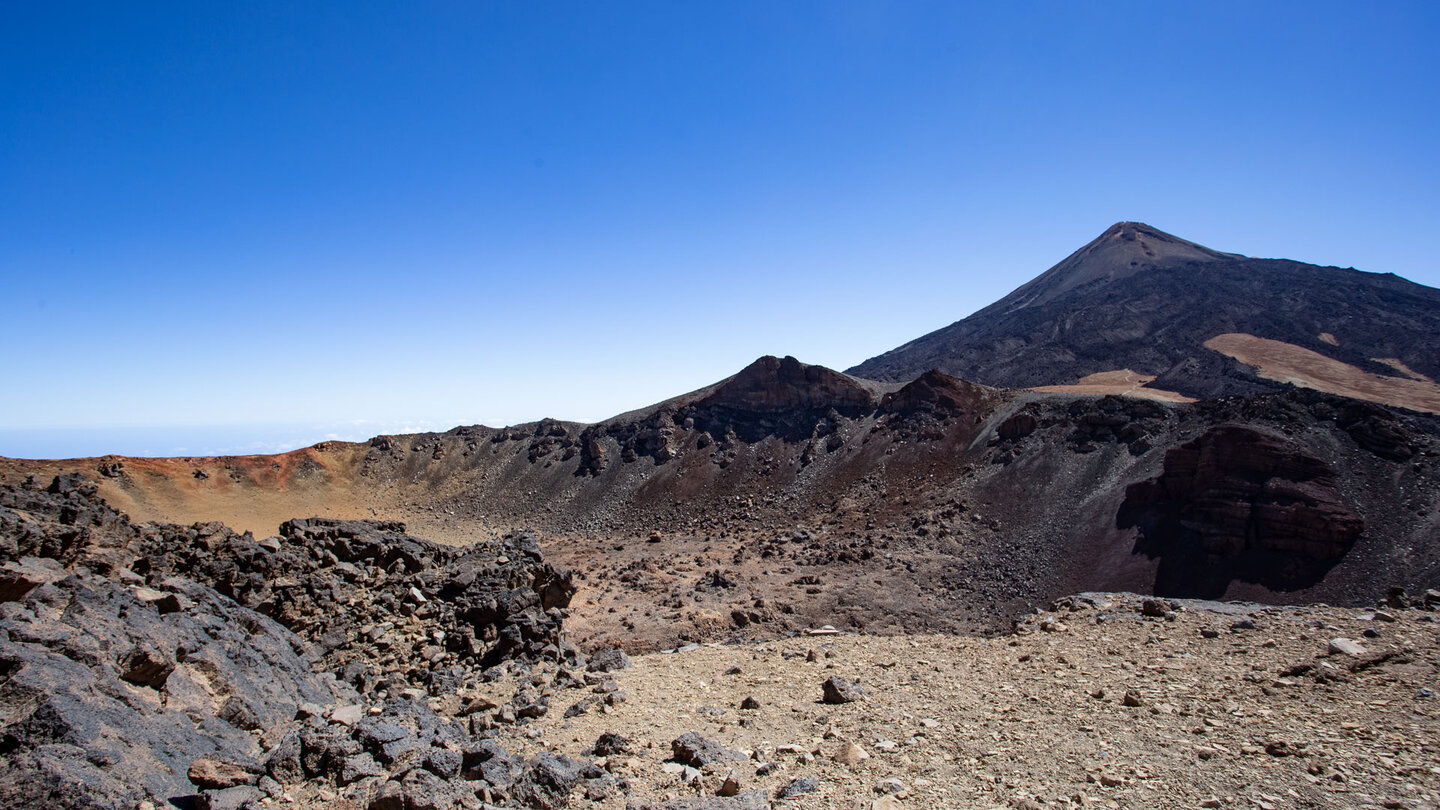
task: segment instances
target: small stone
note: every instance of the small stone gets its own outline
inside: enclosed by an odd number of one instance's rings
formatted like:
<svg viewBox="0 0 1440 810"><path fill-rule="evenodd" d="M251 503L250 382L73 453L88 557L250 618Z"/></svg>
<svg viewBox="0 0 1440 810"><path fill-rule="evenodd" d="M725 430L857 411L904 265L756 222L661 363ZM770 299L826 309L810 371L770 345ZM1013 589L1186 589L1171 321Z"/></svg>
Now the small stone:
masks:
<svg viewBox="0 0 1440 810"><path fill-rule="evenodd" d="M888 778L880 781L873 788L874 792L881 794L896 794L905 790L905 786L901 780L894 778Z"/></svg>
<svg viewBox="0 0 1440 810"><path fill-rule="evenodd" d="M329 718L331 722L337 723L351 728L365 716L365 710L363 706L356 704L335 706L331 711Z"/></svg>
<svg viewBox="0 0 1440 810"><path fill-rule="evenodd" d="M1341 637L1330 639L1328 646L1328 650L1331 655L1343 655L1356 656L1363 655L1368 651L1363 647L1354 641Z"/></svg>
<svg viewBox="0 0 1440 810"><path fill-rule="evenodd" d="M725 797L732 797L737 795L741 792L742 786L740 779L736 771L731 770L716 791L717 795Z"/></svg>
<svg viewBox="0 0 1440 810"><path fill-rule="evenodd" d="M716 742L706 739L692 731L672 741L672 759L676 762L698 768L711 764L744 759L742 755L728 749Z"/></svg>
<svg viewBox="0 0 1440 810"><path fill-rule="evenodd" d="M866 695L863 689L857 684L837 676L829 678L822 684L823 696L823 702L827 704L845 704L864 699Z"/></svg>
<svg viewBox="0 0 1440 810"><path fill-rule="evenodd" d="M462 756L457 752L443 748L433 748L428 754L425 765L428 770L446 780L454 779L460 773L462 762Z"/></svg>
<svg viewBox="0 0 1440 810"><path fill-rule="evenodd" d="M596 652L590 659L587 666L588 670L594 672L609 672L632 668L632 663L624 651L616 647L611 647Z"/></svg>
<svg viewBox="0 0 1440 810"><path fill-rule="evenodd" d="M1218 638L1220 634L1219 629L1208 627L1200 629L1200 634L1203 638L1210 639Z"/></svg>
<svg viewBox="0 0 1440 810"><path fill-rule="evenodd" d="M1141 695L1138 690L1132 689L1127 689L1122 699L1122 705L1128 707L1141 707L1145 705Z"/></svg>
<svg viewBox="0 0 1440 810"><path fill-rule="evenodd" d="M201 796L201 801L195 806L200 810L242 810L242 808L250 807L260 800L261 794L257 788L247 785L240 785L223 789L206 791Z"/></svg>
<svg viewBox="0 0 1440 810"><path fill-rule="evenodd" d="M177 595L156 590L146 587L138 586L132 589L135 595L140 601L153 606L162 614L167 614L180 611L182 606Z"/></svg>
<svg viewBox="0 0 1440 810"><path fill-rule="evenodd" d="M777 791L776 798L782 800L817 791L819 787L819 779L814 777L796 777Z"/></svg>
<svg viewBox="0 0 1440 810"><path fill-rule="evenodd" d="M241 785L253 785L259 780L259 769L251 766L220 759L212 756L204 756L194 761L189 768L187 774L191 782L203 789L223 789Z"/></svg>
<svg viewBox="0 0 1440 810"><path fill-rule="evenodd" d="M120 677L124 680L134 684L158 689L162 687L175 667L174 661L158 650L147 645L143 645L133 649L121 662Z"/></svg>
<svg viewBox="0 0 1440 810"><path fill-rule="evenodd" d="M845 745L838 750L832 757L835 761L848 766L853 767L868 759L870 755L862 748L853 742Z"/></svg>
<svg viewBox="0 0 1440 810"><path fill-rule="evenodd" d="M608 757L627 754L631 753L631 744L628 739L614 732L605 732L598 737L593 748L594 755L598 757Z"/></svg>
<svg viewBox="0 0 1440 810"><path fill-rule="evenodd" d="M748 696L739 703L739 708L743 710L755 710L760 708L760 703L754 696Z"/></svg>

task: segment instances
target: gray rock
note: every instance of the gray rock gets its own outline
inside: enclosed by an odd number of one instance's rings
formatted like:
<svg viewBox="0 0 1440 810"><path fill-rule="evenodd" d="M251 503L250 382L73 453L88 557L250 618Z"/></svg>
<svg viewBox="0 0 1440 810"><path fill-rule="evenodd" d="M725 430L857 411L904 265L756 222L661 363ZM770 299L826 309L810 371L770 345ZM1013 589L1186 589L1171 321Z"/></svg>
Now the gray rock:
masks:
<svg viewBox="0 0 1440 810"><path fill-rule="evenodd" d="M511 787L510 796L524 806L538 810L555 810L568 804L570 795L579 783L582 766L564 755L546 752L537 755L528 762L519 777Z"/></svg>
<svg viewBox="0 0 1440 810"><path fill-rule="evenodd" d="M425 767L443 779L455 779L460 772L463 761L462 755L458 752L443 748L432 748L426 758Z"/></svg>
<svg viewBox="0 0 1440 810"><path fill-rule="evenodd" d="M387 781L379 785L372 794L366 810L405 810L405 791L401 784L395 781Z"/></svg>
<svg viewBox="0 0 1440 810"><path fill-rule="evenodd" d="M590 657L587 668L590 672L608 672L632 668L632 664L625 652L619 648L611 647L599 651Z"/></svg>
<svg viewBox="0 0 1440 810"><path fill-rule="evenodd" d="M462 788L450 784L431 772L423 769L414 769L407 773L402 780L406 810L450 810L462 801Z"/></svg>
<svg viewBox="0 0 1440 810"><path fill-rule="evenodd" d="M305 774L301 758L302 748L299 730L295 730L286 734L277 745L268 752L264 764L267 775L281 785L292 785L304 780Z"/></svg>
<svg viewBox="0 0 1440 810"><path fill-rule="evenodd" d="M745 756L726 748L720 744L702 737L698 733L690 732L672 741L672 761L698 768L702 768L711 764L742 760Z"/></svg>
<svg viewBox="0 0 1440 810"><path fill-rule="evenodd" d="M808 793L817 791L819 787L819 779L814 777L796 777L777 791L776 798L780 800L784 800Z"/></svg>
<svg viewBox="0 0 1440 810"><path fill-rule="evenodd" d="M598 737L594 746L594 755L598 757L606 757L631 753L632 747L628 739L616 733L606 732Z"/></svg>
<svg viewBox="0 0 1440 810"><path fill-rule="evenodd" d="M1353 641L1342 637L1338 637L1330 640L1328 646L1329 653L1333 655L1342 655L1355 656L1364 655L1367 651L1364 647Z"/></svg>
<svg viewBox="0 0 1440 810"><path fill-rule="evenodd" d="M305 773L310 776L321 776L339 772L347 760L362 751L361 743L347 735L340 727L329 726L323 729L305 728L300 731L301 753L301 761Z"/></svg>
<svg viewBox="0 0 1440 810"><path fill-rule="evenodd" d="M255 787L244 785L218 790L208 790L201 794L201 799L197 804L201 810L240 810L248 805L258 802L262 796L261 792Z"/></svg>
<svg viewBox="0 0 1440 810"><path fill-rule="evenodd" d="M823 702L827 704L844 704L864 699L866 695L863 689L857 684L836 676L828 679L822 684L823 696Z"/></svg>
<svg viewBox="0 0 1440 810"><path fill-rule="evenodd" d="M305 645L278 624L194 583L180 583L195 609L163 615L138 599L131 587L88 574L71 576L35 589L0 618L0 660L6 661L7 679L0 697L0 716L6 717L6 744L0 751L0 805L15 807L41 806L132 807L147 799L162 807L170 797L194 794L188 772L191 764L206 755L230 762L249 762L255 747L250 734L220 719L202 683L220 683L247 702L268 726L285 724L301 701L333 702L337 695L298 652ZM140 696L135 686L163 693L163 702ZM184 649L183 662L170 654Z"/></svg>
<svg viewBox="0 0 1440 810"><path fill-rule="evenodd" d="M345 758L340 766L337 778L338 784L347 785L365 778L382 776L386 773L383 768L369 752L362 752Z"/></svg>
<svg viewBox="0 0 1440 810"><path fill-rule="evenodd" d="M514 782L522 767L522 763L512 757L497 743L492 740L473 740L466 744L462 752L462 775L466 780L483 781L498 789L505 790Z"/></svg>
<svg viewBox="0 0 1440 810"><path fill-rule="evenodd" d="M28 556L0 565L0 602L19 601L39 586L59 581L69 574L58 560Z"/></svg>

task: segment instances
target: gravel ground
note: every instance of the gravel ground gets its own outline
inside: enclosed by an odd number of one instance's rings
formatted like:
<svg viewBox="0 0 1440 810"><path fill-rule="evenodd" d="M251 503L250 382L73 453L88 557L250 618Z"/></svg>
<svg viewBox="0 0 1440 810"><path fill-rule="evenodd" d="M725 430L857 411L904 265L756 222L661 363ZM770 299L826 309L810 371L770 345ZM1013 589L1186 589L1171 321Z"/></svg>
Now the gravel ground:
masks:
<svg viewBox="0 0 1440 810"><path fill-rule="evenodd" d="M556 689L544 719L502 728L502 740L516 754L552 750L584 758L602 733L613 731L630 740L633 752L598 760L631 786L596 803L577 796L571 806L613 807L715 795L729 775L741 792L762 790L774 806L791 808L1064 807L1172 808L1440 808L1440 626L1434 614L1418 610L1369 611L1346 608L1171 604L1170 616L1142 616L1142 597L1110 594L1075 598L1055 612L1036 614L1009 637L819 635L740 645L711 645L634 657L634 667L611 674L626 700L567 719L563 710L592 693L584 689ZM672 740L692 731L746 757L686 773L671 763ZM835 675L859 683L867 696L842 706L822 703L822 683ZM782 801L776 796L795 778L816 778L816 789ZM511 678L490 686L497 703L510 698L518 684ZM1331 651L1331 639L1351 639L1365 649L1355 655ZM852 745L864 752L861 761L846 765L839 758ZM760 708L739 708L751 696Z"/></svg>

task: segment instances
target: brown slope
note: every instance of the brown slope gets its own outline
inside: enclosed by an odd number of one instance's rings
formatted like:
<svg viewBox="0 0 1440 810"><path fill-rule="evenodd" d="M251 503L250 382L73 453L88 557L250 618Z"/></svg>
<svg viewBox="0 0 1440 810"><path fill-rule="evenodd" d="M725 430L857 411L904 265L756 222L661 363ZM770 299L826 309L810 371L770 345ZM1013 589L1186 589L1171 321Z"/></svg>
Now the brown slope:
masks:
<svg viewBox="0 0 1440 810"><path fill-rule="evenodd" d="M1245 334L1230 333L1216 336L1205 342L1205 346L1255 368L1261 378L1364 400L1433 413L1440 413L1440 386L1433 381L1408 369L1403 362L1378 360L1404 373L1406 377L1385 376L1366 371L1298 346Z"/></svg>

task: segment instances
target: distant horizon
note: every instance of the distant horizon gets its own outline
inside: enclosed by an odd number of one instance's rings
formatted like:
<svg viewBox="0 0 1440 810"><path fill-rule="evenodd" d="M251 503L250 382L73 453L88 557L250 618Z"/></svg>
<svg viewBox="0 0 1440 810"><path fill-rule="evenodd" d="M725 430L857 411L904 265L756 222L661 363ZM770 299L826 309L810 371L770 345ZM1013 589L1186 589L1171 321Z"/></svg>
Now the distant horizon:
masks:
<svg viewBox="0 0 1440 810"><path fill-rule="evenodd" d="M263 0L243 5L17 6L0 38L0 290L8 306L0 327L8 396L0 400L0 455L53 458L308 445L370 425L516 424L548 417L593 422L705 386L770 353L842 370L961 319L1008 294L1119 221L1139 221L1216 250L1392 274L1440 287L1440 105L1424 103L1440 80L1440 5L1409 1L1362 7L1335 1L1167 5L1121 0L1097 6L1025 1L1001 4L750 2L704 7L642 1L619 10L582 4L311 7Z"/></svg>
<svg viewBox="0 0 1440 810"><path fill-rule="evenodd" d="M582 424L593 424L697 390L692 388L591 418L574 418L545 414L527 417L469 420L393 420L385 422L357 419L347 421L278 423L261 422L224 424L134 425L83 427L44 426L24 429L0 428L0 457L33 460L58 460L112 456L143 458L222 457L283 454L330 441L361 443L381 435L408 435L445 432L460 427L481 426L499 429L551 419ZM824 366L840 373L870 358L862 358L844 366ZM787 352L775 351L756 356L792 357ZM712 384L742 370L738 368L706 384ZM1386 273L1353 268L1341 268L1381 275ZM1142 220L1124 220L1145 225L1156 227ZM808 365L824 365L797 358ZM1184 239L1183 235L1156 229ZM96 447L115 448L97 452ZM59 449L60 454L42 455ZM1402 276L1403 281L1420 284ZM1249 257L1285 259L1286 257Z"/></svg>

